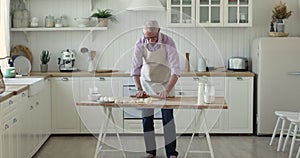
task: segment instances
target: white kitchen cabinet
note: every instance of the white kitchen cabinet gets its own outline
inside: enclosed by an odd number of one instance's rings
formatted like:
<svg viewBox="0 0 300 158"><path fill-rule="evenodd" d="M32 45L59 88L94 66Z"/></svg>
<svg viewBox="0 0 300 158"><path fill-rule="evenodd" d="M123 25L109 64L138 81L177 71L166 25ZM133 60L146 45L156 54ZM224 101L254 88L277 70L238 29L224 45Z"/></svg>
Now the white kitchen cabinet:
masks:
<svg viewBox="0 0 300 158"><path fill-rule="evenodd" d="M42 114L41 118L43 119L42 128L42 141L45 141L50 136L51 132L51 81L52 80L48 79L44 81L45 83L43 91L40 94L40 98L42 105Z"/></svg>
<svg viewBox="0 0 300 158"><path fill-rule="evenodd" d="M113 77L81 77L80 80L80 100L85 101L89 100L88 99L89 92L89 88L96 87L98 88L98 94L99 92L102 96L111 97L120 97L122 96L121 89L122 85L120 85L121 83L121 79L117 77L111 78ZM87 106L81 106L83 107L79 107L79 112L82 124L81 125L81 132L84 133L99 133L99 132L104 121L107 116L103 111L103 107L99 106L95 107ZM120 108L113 108L113 114L115 121L117 127L119 132L123 132L123 110ZM109 133L113 133L116 131L115 130L113 125L111 121L107 129Z"/></svg>
<svg viewBox="0 0 300 158"><path fill-rule="evenodd" d="M27 123L29 114L26 113L28 112L27 109L29 100L28 97L28 89L20 94L20 99L18 103L17 110L19 117L19 125L20 141L18 147L18 151L20 152L19 156L20 158L27 157L28 153L28 148L29 134L28 129L29 131L28 122Z"/></svg>
<svg viewBox="0 0 300 158"><path fill-rule="evenodd" d="M195 26L195 0L167 0L167 17L169 26L178 27L186 27L191 26L189 27Z"/></svg>
<svg viewBox="0 0 300 158"><path fill-rule="evenodd" d="M2 118L2 127L1 125L2 131L2 151L1 153L3 158L18 158L18 154L19 154L17 147L18 147L18 143L20 136L19 138L18 131L19 125L18 123L19 117L15 108L14 110L10 111L10 113L6 115L6 116Z"/></svg>
<svg viewBox="0 0 300 158"><path fill-rule="evenodd" d="M1 101L0 108L0 121L1 125L0 132L0 158L20 158L25 157L25 152L26 146L22 146L25 145L24 129L26 127L23 125L24 121L22 120L24 115L20 111L22 107L23 107L27 104L28 92L29 91L25 91L2 102Z"/></svg>
<svg viewBox="0 0 300 158"><path fill-rule="evenodd" d="M176 128L176 132L179 133L191 133L193 132L193 128L195 125L195 112L194 110L186 109L174 109L174 117ZM196 96L197 91L198 79L199 78L185 77L181 77L177 82L177 83L175 86L175 97L185 97Z"/></svg>
<svg viewBox="0 0 300 158"><path fill-rule="evenodd" d="M78 78L66 77L55 77L57 78L52 78L51 82L51 86L52 92L51 91L52 103L52 133L64 133L68 134L75 133L80 133L80 119L76 109L75 100L78 96L79 79Z"/></svg>
<svg viewBox="0 0 300 158"><path fill-rule="evenodd" d="M167 7L168 11L167 13L168 25L171 27L185 27L190 26L203 27L201 26L208 27L252 27L252 6L253 0L167 0Z"/></svg>
<svg viewBox="0 0 300 158"><path fill-rule="evenodd" d="M175 120L178 132L189 133L193 132L195 124L199 122L195 122L195 111L188 109L179 109L175 114ZM175 90L176 96L180 97L193 96L193 97L197 96L199 77L181 77L178 81L175 87ZM222 132L224 128L224 114L222 110L210 109L212 110L205 110L206 119L208 127L212 128L210 132L215 133ZM224 96L225 81L225 77L211 77L210 79L212 80L215 86L216 96Z"/></svg>
<svg viewBox="0 0 300 158"><path fill-rule="evenodd" d="M226 80L226 100L228 105L228 109L226 110L227 116L227 120L228 124L226 131L229 133L253 133L253 77L227 77Z"/></svg>

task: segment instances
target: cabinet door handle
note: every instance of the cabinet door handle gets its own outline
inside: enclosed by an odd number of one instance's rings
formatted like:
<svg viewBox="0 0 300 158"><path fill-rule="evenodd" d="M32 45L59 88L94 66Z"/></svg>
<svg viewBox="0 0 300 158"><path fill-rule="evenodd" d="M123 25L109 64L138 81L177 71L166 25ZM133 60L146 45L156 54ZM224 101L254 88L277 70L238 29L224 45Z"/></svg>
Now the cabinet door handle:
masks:
<svg viewBox="0 0 300 158"><path fill-rule="evenodd" d="M69 81L69 78L65 77L64 77L60 80L65 81Z"/></svg>
<svg viewBox="0 0 300 158"><path fill-rule="evenodd" d="M181 91L180 92L179 90L178 95L183 95L185 93Z"/></svg>
<svg viewBox="0 0 300 158"><path fill-rule="evenodd" d="M35 107L31 105L30 107L30 111L31 110Z"/></svg>
<svg viewBox="0 0 300 158"><path fill-rule="evenodd" d="M5 130L9 128L9 125L7 124L5 124Z"/></svg>
<svg viewBox="0 0 300 158"><path fill-rule="evenodd" d="M103 77L99 77L99 81L104 81L107 80Z"/></svg>
<svg viewBox="0 0 300 158"><path fill-rule="evenodd" d="M197 77L193 77L193 80L198 81L199 81L199 78Z"/></svg>
<svg viewBox="0 0 300 158"><path fill-rule="evenodd" d="M14 118L13 121L13 123L16 123L17 122L17 118Z"/></svg>
<svg viewBox="0 0 300 158"><path fill-rule="evenodd" d="M39 102L37 100L36 105L39 105Z"/></svg>
<svg viewBox="0 0 300 158"><path fill-rule="evenodd" d="M22 93L22 97L25 97L26 94L24 93Z"/></svg>
<svg viewBox="0 0 300 158"><path fill-rule="evenodd" d="M242 77L238 77L235 79L239 80L243 80L243 78Z"/></svg>
<svg viewBox="0 0 300 158"><path fill-rule="evenodd" d="M13 104L13 101L11 100L9 100L9 105Z"/></svg>

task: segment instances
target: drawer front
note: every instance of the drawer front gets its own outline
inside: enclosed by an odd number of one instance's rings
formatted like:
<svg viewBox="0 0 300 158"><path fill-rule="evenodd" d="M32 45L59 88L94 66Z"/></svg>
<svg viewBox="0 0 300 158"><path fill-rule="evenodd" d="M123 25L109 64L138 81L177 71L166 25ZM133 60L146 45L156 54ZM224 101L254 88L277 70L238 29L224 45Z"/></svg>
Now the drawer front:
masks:
<svg viewBox="0 0 300 158"><path fill-rule="evenodd" d="M20 99L20 95L15 95L17 96L14 96L6 100L1 103L1 114L3 117L16 108L17 101Z"/></svg>
<svg viewBox="0 0 300 158"><path fill-rule="evenodd" d="M176 96L195 96L197 95L198 87L198 83L201 79L201 77L183 77L181 78L180 78L175 86L175 90ZM215 92L216 96L224 96L225 92L225 77L211 77L207 79L210 79L214 85L215 89Z"/></svg>

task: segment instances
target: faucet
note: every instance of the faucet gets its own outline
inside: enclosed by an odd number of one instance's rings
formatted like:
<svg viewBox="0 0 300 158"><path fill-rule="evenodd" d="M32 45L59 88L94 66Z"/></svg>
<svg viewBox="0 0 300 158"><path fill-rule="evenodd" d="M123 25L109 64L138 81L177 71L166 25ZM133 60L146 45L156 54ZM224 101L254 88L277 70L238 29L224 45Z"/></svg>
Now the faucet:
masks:
<svg viewBox="0 0 300 158"><path fill-rule="evenodd" d="M12 60L11 56L5 56L7 57L0 58L0 60L9 59L9 62L12 62Z"/></svg>
<svg viewBox="0 0 300 158"><path fill-rule="evenodd" d="M10 66L13 61L11 56L5 56L7 57L0 58L0 60L9 59L8 63ZM1 69L1 65L0 67Z"/></svg>

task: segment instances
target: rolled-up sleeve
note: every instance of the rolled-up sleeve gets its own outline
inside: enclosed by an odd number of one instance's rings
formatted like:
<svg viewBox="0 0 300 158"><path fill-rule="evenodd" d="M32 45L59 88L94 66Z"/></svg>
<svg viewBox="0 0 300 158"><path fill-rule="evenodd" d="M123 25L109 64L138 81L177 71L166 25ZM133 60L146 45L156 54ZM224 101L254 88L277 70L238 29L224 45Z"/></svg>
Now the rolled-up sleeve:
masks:
<svg viewBox="0 0 300 158"><path fill-rule="evenodd" d="M181 75L180 62L178 53L174 42L171 38L167 38L165 42L165 47L168 59L171 69L171 75L172 75L176 74L175 75L179 76Z"/></svg>
<svg viewBox="0 0 300 158"><path fill-rule="evenodd" d="M143 44L142 39L140 39L136 42L133 54L132 61L131 76L137 76L141 75L142 61L143 56L144 48Z"/></svg>

